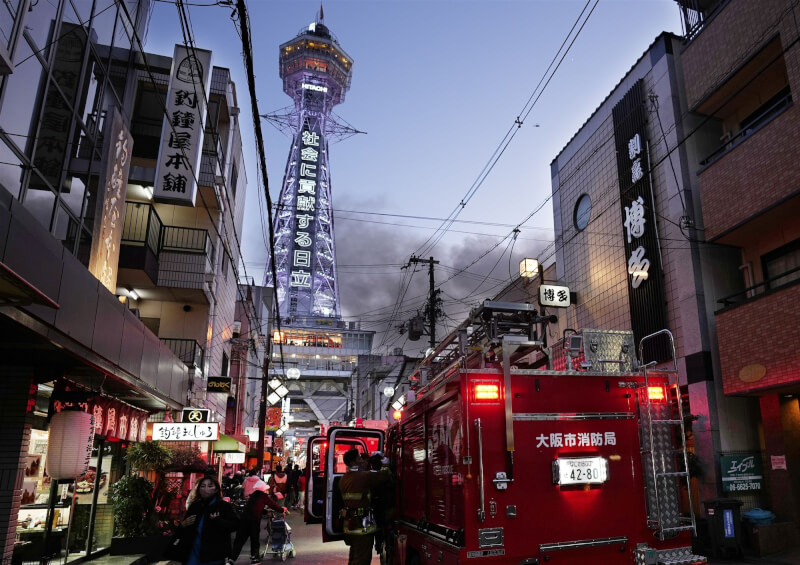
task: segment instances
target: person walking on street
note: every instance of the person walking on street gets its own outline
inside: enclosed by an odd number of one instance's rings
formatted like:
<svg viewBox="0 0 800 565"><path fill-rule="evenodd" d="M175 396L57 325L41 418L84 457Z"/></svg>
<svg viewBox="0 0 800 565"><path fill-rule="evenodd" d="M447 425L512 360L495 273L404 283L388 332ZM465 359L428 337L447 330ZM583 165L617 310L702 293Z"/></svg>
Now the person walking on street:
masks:
<svg viewBox="0 0 800 565"><path fill-rule="evenodd" d="M234 561L238 558L245 542L250 538L250 549L251 563L261 563L260 546L261 521L265 506L281 514L286 514L286 509L281 507L268 496L267 492L269 488L267 484L260 480L253 486L253 492L248 499L242 512L239 528L234 541L232 557Z"/></svg>
<svg viewBox="0 0 800 565"><path fill-rule="evenodd" d="M284 472L281 465L276 465L276 472L269 478L269 485L273 490L274 499L284 507L286 504L286 497L288 493L288 482L289 478L288 474Z"/></svg>
<svg viewBox="0 0 800 565"><path fill-rule="evenodd" d="M252 469L248 472L248 476L243 480L244 498L245 500L249 499L250 495L253 493L255 484L256 484L261 480L257 473L256 469Z"/></svg>
<svg viewBox="0 0 800 565"><path fill-rule="evenodd" d="M181 523L180 541L183 548L180 560L186 565L223 565L227 558L231 558L231 534L238 527L238 519L231 505L221 498L220 486L215 478L206 476L195 485L188 498L189 505L184 519Z"/></svg>
<svg viewBox="0 0 800 565"><path fill-rule="evenodd" d="M344 454L343 460L348 469L339 482L339 488L342 495L345 539L350 547L348 565L370 565L372 558L372 550L377 528L370 506L370 494L372 490L381 486L389 481L389 474L383 471L374 473L366 470L366 461L359 451L352 449Z"/></svg>
<svg viewBox="0 0 800 565"><path fill-rule="evenodd" d="M303 509L304 507L305 496L306 482L305 469L300 471L300 476L298 480L298 497L296 507L298 509Z"/></svg>

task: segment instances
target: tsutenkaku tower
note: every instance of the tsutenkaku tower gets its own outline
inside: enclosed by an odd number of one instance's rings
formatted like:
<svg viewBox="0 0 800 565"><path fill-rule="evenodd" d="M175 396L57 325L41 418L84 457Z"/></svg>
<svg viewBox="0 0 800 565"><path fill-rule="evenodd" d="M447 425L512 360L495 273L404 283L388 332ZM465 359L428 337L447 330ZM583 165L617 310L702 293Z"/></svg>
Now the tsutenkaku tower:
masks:
<svg viewBox="0 0 800 565"><path fill-rule="evenodd" d="M328 149L329 137L340 137L343 128L331 115L333 107L342 102L350 85L352 73L352 60L341 48L321 18L302 30L296 37L280 46L280 75L283 80L283 89L294 101L294 109L284 117L291 130L292 140L277 208L275 227L275 257L277 277L276 284L281 317L305 318L312 317L340 318ZM266 277L268 286L272 278L268 267Z"/></svg>

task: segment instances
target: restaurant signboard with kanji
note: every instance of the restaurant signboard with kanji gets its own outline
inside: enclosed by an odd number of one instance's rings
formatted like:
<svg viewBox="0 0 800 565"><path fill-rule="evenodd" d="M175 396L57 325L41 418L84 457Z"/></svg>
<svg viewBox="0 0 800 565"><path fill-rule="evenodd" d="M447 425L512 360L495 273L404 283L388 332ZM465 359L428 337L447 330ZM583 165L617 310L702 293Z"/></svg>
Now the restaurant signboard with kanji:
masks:
<svg viewBox="0 0 800 565"><path fill-rule="evenodd" d="M215 441L219 439L219 424L215 422L195 423L156 422L152 424L152 440L156 441Z"/></svg>

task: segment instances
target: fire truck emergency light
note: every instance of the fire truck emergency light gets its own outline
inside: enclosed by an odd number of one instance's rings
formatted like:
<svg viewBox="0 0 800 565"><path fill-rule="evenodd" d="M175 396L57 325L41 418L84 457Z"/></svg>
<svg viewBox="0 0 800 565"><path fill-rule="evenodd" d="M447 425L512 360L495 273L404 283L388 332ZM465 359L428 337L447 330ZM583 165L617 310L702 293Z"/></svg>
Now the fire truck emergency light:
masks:
<svg viewBox="0 0 800 565"><path fill-rule="evenodd" d="M650 401L660 402L665 400L665 393L663 387L659 386L648 386L648 397Z"/></svg>
<svg viewBox="0 0 800 565"><path fill-rule="evenodd" d="M474 388L474 399L477 401L495 401L500 399L500 384L475 383Z"/></svg>

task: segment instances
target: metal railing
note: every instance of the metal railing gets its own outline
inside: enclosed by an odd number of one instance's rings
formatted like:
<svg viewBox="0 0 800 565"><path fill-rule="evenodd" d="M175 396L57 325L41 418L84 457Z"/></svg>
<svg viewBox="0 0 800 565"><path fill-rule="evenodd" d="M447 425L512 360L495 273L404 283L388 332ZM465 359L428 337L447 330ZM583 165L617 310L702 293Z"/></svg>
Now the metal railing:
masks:
<svg viewBox="0 0 800 565"><path fill-rule="evenodd" d="M787 91L785 95L779 98L763 112L746 124L742 124L742 129L735 134L727 138L724 142L705 158L699 162L700 167L705 167L711 164L720 158L729 151L737 146L771 120L792 104L792 99L791 92Z"/></svg>
<svg viewBox="0 0 800 565"><path fill-rule="evenodd" d="M707 23L720 9L728 0L677 0L680 9L684 40L687 43L697 36Z"/></svg>
<svg viewBox="0 0 800 565"><path fill-rule="evenodd" d="M190 339L166 338L160 338L161 342L167 346L189 369L199 369L202 373L203 367L204 351L197 341Z"/></svg>
<svg viewBox="0 0 800 565"><path fill-rule="evenodd" d="M157 255L161 248L161 237L164 225L160 218L151 205L125 201L124 222L121 243L149 247L153 253Z"/></svg>
<svg viewBox="0 0 800 565"><path fill-rule="evenodd" d="M146 246L157 255L162 251L174 251L188 253L204 254L209 258L209 262L213 265L215 249L208 230L165 225L151 205L133 202L125 202L124 223L121 243L131 245Z"/></svg>
<svg viewBox="0 0 800 565"><path fill-rule="evenodd" d="M721 305L717 312L742 304L795 284L800 284L800 267L798 267L787 271L749 287L744 290L717 300L717 303ZM787 280L779 282L777 281L788 277Z"/></svg>

